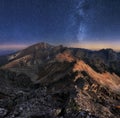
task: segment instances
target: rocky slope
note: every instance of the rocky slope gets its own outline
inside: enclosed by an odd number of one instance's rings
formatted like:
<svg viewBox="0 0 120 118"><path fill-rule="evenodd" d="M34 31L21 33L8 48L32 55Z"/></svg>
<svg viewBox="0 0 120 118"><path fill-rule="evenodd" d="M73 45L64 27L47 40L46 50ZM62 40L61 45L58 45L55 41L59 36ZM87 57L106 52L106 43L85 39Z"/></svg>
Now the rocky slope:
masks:
<svg viewBox="0 0 120 118"><path fill-rule="evenodd" d="M0 72L0 118L119 118L120 116L120 78L119 73L120 71L118 66L119 62L120 54L110 49L97 51L92 51L84 49L73 48L69 48L61 46L53 46L46 43L40 43L29 47L26 49L13 54L8 56L9 63L2 66Z"/></svg>

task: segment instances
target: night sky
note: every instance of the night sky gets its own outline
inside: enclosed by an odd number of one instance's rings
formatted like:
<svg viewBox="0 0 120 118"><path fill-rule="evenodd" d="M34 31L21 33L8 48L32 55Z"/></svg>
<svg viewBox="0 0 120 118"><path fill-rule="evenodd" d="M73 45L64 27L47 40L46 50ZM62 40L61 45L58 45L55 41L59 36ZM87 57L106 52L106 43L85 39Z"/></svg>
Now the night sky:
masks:
<svg viewBox="0 0 120 118"><path fill-rule="evenodd" d="M0 0L0 49L13 48L23 48L24 46L33 44L39 42L46 42L54 44L63 44L72 46L90 48L94 48L98 47L101 48L105 48L109 47L112 48L116 47L115 49L119 48L120 40L120 0Z"/></svg>

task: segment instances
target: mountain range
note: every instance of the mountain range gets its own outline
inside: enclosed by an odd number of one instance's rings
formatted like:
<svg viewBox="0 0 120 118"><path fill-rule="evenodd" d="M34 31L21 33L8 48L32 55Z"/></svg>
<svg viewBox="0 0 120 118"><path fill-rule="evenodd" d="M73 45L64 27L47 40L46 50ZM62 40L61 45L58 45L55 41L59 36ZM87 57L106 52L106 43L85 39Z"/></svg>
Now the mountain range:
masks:
<svg viewBox="0 0 120 118"><path fill-rule="evenodd" d="M120 116L120 67L119 69L120 61L120 52L117 52L111 49L102 49L98 51L94 51L86 49L78 48L73 48L65 47L61 45L56 46L46 43L43 42L30 46L27 48L8 55L0 56L0 114L0 118L119 118Z"/></svg>

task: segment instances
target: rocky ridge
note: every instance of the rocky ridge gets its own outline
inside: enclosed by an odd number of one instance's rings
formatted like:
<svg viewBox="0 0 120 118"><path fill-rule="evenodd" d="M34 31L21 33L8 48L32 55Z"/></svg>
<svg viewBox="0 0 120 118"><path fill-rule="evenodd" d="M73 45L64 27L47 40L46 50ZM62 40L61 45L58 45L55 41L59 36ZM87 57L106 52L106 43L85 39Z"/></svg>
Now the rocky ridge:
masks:
<svg viewBox="0 0 120 118"><path fill-rule="evenodd" d="M92 51L84 49L70 48L65 47L61 46L54 46L44 43L40 43L29 47L26 49L16 53L8 56L9 62L1 67L0 74L0 118L120 118L120 94L119 92L120 88L120 84L119 69L117 70L118 67L114 65L119 63L119 53L115 52L110 49L97 51Z"/></svg>

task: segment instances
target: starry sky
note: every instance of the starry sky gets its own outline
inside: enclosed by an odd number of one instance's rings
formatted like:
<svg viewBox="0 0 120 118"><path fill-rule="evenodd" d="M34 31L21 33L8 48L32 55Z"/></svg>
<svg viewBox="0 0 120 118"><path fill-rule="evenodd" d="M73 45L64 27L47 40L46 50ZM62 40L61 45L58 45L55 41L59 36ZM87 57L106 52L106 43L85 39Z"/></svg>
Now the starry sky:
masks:
<svg viewBox="0 0 120 118"><path fill-rule="evenodd" d="M20 49L25 47L25 46L33 44L39 42L46 42L54 44L63 44L76 47L91 48L97 48L95 47L104 48L113 48L118 49L120 46L119 47L120 41L120 0L0 0L0 49L4 49L8 48L13 49Z"/></svg>

